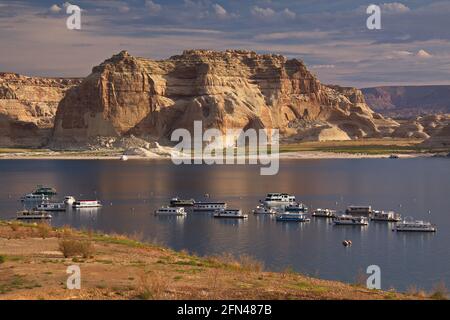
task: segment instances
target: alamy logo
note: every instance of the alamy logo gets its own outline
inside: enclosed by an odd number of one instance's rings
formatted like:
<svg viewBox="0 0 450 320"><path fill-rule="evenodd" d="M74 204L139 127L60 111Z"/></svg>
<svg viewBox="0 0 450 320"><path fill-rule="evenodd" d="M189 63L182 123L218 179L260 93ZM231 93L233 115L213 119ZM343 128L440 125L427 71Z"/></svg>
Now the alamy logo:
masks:
<svg viewBox="0 0 450 320"><path fill-rule="evenodd" d="M66 9L66 13L70 15L67 19L66 21L66 25L69 30L80 30L81 28L81 10L79 6L75 5L68 5Z"/></svg>
<svg viewBox="0 0 450 320"><path fill-rule="evenodd" d="M194 133L193 137L187 129L177 129L172 132L171 141L175 142L179 142L175 147L171 155L172 161L175 165L186 164L200 164L204 163L209 165L218 164L247 164L267 166L260 169L261 175L274 175L278 173L279 167L279 131L276 129L249 129L245 130L239 129L228 129L224 133L217 129L213 128L208 129L203 132L203 128L202 121L194 121Z"/></svg>
<svg viewBox="0 0 450 320"><path fill-rule="evenodd" d="M381 28L381 10L380 6L371 4L373 5L368 6L366 13L370 15L367 19L366 24L368 29L371 30L380 30Z"/></svg>
<svg viewBox="0 0 450 320"><path fill-rule="evenodd" d="M66 273L71 275L67 278L66 286L67 285L68 290L73 290L75 289L80 290L81 288L81 271L79 266L77 265L72 265L68 267L67 268Z"/></svg>
<svg viewBox="0 0 450 320"><path fill-rule="evenodd" d="M366 284L367 288L370 289L376 289L380 290L381 288L381 270L379 266L375 265L371 265L367 267L366 273L370 275L367 279Z"/></svg>

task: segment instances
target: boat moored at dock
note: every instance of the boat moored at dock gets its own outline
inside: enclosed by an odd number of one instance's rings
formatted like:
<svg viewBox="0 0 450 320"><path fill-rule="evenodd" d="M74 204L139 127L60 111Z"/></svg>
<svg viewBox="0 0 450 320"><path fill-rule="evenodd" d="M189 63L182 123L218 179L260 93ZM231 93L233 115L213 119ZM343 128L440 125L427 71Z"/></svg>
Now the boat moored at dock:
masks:
<svg viewBox="0 0 450 320"><path fill-rule="evenodd" d="M258 205L252 212L255 214L275 214L278 212L275 209L267 207L262 205Z"/></svg>
<svg viewBox="0 0 450 320"><path fill-rule="evenodd" d="M307 213L308 211L308 209L304 204L300 203L294 203L296 204L291 204L284 207L284 212L289 213Z"/></svg>
<svg viewBox="0 0 450 320"><path fill-rule="evenodd" d="M298 212L284 212L276 215L276 221L283 222L310 222L310 218L309 217L306 213Z"/></svg>
<svg viewBox="0 0 450 320"><path fill-rule="evenodd" d="M16 212L16 219L19 220L45 220L50 219L52 218L51 214L48 213L44 211L30 210L25 210L21 211Z"/></svg>
<svg viewBox="0 0 450 320"><path fill-rule="evenodd" d="M185 207L173 207L165 206L155 210L155 215L168 216L184 216L187 214L184 208Z"/></svg>
<svg viewBox="0 0 450 320"><path fill-rule="evenodd" d="M296 201L295 196L290 195L286 193L268 193L266 197L263 202L264 205L268 207L276 207L292 205L296 203Z"/></svg>
<svg viewBox="0 0 450 320"><path fill-rule="evenodd" d="M242 213L242 210L238 209L221 209L214 212L214 218L227 218L240 219L244 219L248 218L248 215Z"/></svg>
<svg viewBox="0 0 450 320"><path fill-rule="evenodd" d="M338 225L345 225L362 226L366 226L370 223L369 222L367 217L360 216L358 217L350 215L341 215L334 218L333 219L333 224Z"/></svg>
<svg viewBox="0 0 450 320"><path fill-rule="evenodd" d="M392 211L373 211L371 218L372 221L394 222L398 222L401 221L401 215Z"/></svg>
<svg viewBox="0 0 450 320"><path fill-rule="evenodd" d="M317 208L319 209L314 210L312 214L313 217L329 218L333 218L336 217L336 212L335 210L325 209Z"/></svg>
<svg viewBox="0 0 450 320"><path fill-rule="evenodd" d="M224 202L196 202L193 206L193 211L200 212L214 212L217 210L227 209L227 204Z"/></svg>
<svg viewBox="0 0 450 320"><path fill-rule="evenodd" d="M437 230L436 226L430 223L431 222L427 222L420 220L410 221L404 220L402 222L398 222L393 229L393 231L402 232L436 232Z"/></svg>
<svg viewBox="0 0 450 320"><path fill-rule="evenodd" d="M78 201L73 202L73 208L95 208L102 207L102 204L97 200L76 200Z"/></svg>

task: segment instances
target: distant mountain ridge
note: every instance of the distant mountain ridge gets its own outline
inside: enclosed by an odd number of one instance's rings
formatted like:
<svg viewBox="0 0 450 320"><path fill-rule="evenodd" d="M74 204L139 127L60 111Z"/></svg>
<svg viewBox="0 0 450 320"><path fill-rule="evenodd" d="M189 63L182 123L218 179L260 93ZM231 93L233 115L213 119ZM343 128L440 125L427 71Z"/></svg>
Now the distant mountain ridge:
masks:
<svg viewBox="0 0 450 320"><path fill-rule="evenodd" d="M414 117L420 115L442 113L450 113L450 85L426 85L422 86L384 86L369 88L365 88L361 89L364 95L366 102L373 110L390 117Z"/></svg>

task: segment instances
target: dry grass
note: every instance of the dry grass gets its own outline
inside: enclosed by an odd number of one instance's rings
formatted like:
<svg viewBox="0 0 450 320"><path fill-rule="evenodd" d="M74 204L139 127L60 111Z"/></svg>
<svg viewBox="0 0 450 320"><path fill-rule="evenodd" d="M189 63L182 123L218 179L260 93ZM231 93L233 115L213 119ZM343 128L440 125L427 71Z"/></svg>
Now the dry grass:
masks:
<svg viewBox="0 0 450 320"><path fill-rule="evenodd" d="M168 281L166 276L162 272L152 271L150 272L141 274L139 278L140 282L139 287L139 293L136 297L143 300L160 300L164 299L168 297Z"/></svg>
<svg viewBox="0 0 450 320"><path fill-rule="evenodd" d="M84 258L89 258L93 257L95 251L93 245L90 241L86 240L67 239L63 239L59 241L59 249L62 253L65 258L80 256Z"/></svg>
<svg viewBox="0 0 450 320"><path fill-rule="evenodd" d="M442 281L434 285L432 293L428 296L432 299L439 300L447 300L448 298L448 294L449 292L446 286L444 281Z"/></svg>
<svg viewBox="0 0 450 320"><path fill-rule="evenodd" d="M48 222L42 222L37 225L37 229L39 236L43 239L44 239L48 238L53 229L52 228Z"/></svg>
<svg viewBox="0 0 450 320"><path fill-rule="evenodd" d="M426 298L427 296L427 292L426 294L425 290L421 289L414 285L413 285L409 287L408 288L406 292L409 295L414 296L420 298Z"/></svg>

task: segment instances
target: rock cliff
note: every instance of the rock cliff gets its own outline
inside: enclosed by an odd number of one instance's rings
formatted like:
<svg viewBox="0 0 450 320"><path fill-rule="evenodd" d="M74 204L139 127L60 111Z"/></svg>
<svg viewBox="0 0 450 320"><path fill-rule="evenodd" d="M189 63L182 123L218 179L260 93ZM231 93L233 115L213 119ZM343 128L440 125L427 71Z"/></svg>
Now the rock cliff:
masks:
<svg viewBox="0 0 450 320"><path fill-rule="evenodd" d="M47 144L52 131L55 116L58 104L63 97L67 89L82 82L81 80L73 79L41 78L24 76L12 73L0 73L0 146L5 147L40 147Z"/></svg>
<svg viewBox="0 0 450 320"><path fill-rule="evenodd" d="M70 89L59 104L54 127L52 145L59 147L82 145L98 137L118 137L132 135L149 140L167 142L172 131L178 128L193 130L193 120L202 120L205 129L213 127L224 131L228 128L279 128L283 137L296 137L299 133L309 130L319 137L333 140L333 132L337 132L337 139L389 135L398 124L375 113L366 105L362 94L358 89L323 85L307 69L302 61L295 59L289 60L279 55L260 55L250 51L229 50L224 52L204 50L188 50L179 55L158 61L133 56L123 51L93 68L92 72L81 84ZM321 135L321 128L328 131Z"/></svg>

